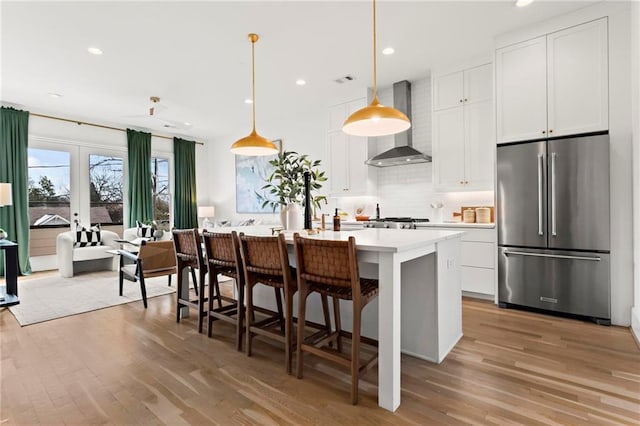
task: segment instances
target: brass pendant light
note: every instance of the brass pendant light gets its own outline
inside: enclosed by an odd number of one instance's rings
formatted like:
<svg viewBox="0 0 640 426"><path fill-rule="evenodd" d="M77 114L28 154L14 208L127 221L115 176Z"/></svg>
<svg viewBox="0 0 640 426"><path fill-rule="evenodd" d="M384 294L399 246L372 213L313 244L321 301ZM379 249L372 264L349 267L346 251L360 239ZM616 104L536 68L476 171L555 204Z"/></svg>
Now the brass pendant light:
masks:
<svg viewBox="0 0 640 426"><path fill-rule="evenodd" d="M231 152L236 155L253 156L273 155L279 152L277 146L267 139L261 136L256 132L255 123L255 112L256 108L255 95L255 60L254 47L259 38L257 34L250 33L248 37L252 45L252 123L253 127L250 135L240 139L233 144L231 148Z"/></svg>
<svg viewBox="0 0 640 426"><path fill-rule="evenodd" d="M342 131L350 135L372 137L390 135L402 132L410 128L411 124L409 118L402 112L392 107L381 105L377 97L377 54L376 11L376 0L373 0L373 99L371 104L351 114L343 124Z"/></svg>

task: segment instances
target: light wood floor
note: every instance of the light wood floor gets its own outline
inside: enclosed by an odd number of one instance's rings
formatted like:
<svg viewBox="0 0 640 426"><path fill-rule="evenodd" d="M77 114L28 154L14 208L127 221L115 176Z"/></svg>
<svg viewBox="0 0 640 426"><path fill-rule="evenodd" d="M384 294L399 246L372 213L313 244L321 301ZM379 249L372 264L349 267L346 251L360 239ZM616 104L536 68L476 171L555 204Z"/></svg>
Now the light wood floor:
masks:
<svg viewBox="0 0 640 426"><path fill-rule="evenodd" d="M197 333L194 318L175 324L173 294L150 299L147 311L137 302L21 328L7 309L0 312L1 389L0 425L65 424L243 424L579 424L640 424L640 352L627 328L609 327L511 310L501 310L488 302L466 299L463 304L464 337L440 366L406 356L402 358L402 404L396 414L377 408L376 370L370 371L360 385L360 405L350 406L347 372L308 355L305 364L305 379L299 380L284 373L284 351L275 344L256 340L252 359L234 350L232 326L216 322L213 339Z"/></svg>

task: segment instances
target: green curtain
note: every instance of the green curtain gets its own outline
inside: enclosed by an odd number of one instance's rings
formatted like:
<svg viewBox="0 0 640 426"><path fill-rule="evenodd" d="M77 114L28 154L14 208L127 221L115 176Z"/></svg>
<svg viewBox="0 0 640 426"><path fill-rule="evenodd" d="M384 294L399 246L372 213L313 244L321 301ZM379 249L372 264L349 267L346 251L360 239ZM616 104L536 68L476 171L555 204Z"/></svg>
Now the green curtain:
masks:
<svg viewBox="0 0 640 426"><path fill-rule="evenodd" d="M173 143L175 166L175 195L174 204L175 212L174 227L180 229L198 228L197 217L197 205L195 163L195 142L174 137L174 145Z"/></svg>
<svg viewBox="0 0 640 426"><path fill-rule="evenodd" d="M153 214L152 180L151 171L151 134L143 132L127 129L128 163L128 205L129 209L128 222L130 227L135 226L137 220L141 222L146 223L154 219Z"/></svg>
<svg viewBox="0 0 640 426"><path fill-rule="evenodd" d="M29 259L29 225L28 184L28 128L29 112L17 110L12 108L0 107L0 182L12 184L12 206L0 207L0 227L8 233L8 239L18 243L18 257L20 266L19 270L22 275L31 274L31 267ZM4 252L3 249L0 253L0 275L4 276Z"/></svg>

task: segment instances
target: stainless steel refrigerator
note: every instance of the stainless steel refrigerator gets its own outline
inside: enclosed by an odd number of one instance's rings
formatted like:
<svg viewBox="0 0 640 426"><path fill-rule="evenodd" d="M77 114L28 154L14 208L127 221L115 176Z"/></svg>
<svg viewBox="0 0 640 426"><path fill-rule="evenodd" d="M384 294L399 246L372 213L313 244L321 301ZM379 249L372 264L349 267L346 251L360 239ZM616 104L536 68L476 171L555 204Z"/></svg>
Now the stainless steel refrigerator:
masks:
<svg viewBox="0 0 640 426"><path fill-rule="evenodd" d="M610 208L609 185L609 134L598 135L500 145L497 149L497 216L499 256L498 262L499 302L501 307L516 305L589 317L599 323L610 324Z"/></svg>

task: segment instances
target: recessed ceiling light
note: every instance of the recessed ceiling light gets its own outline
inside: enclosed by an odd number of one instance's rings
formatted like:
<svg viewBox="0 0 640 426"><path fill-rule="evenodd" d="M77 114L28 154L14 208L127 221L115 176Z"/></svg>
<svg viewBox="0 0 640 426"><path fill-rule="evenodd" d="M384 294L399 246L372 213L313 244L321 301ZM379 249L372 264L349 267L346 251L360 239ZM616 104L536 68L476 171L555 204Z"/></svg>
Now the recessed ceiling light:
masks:
<svg viewBox="0 0 640 426"><path fill-rule="evenodd" d="M300 86L302 86L306 85L306 81L302 79L298 79L297 81L296 79L296 84Z"/></svg>
<svg viewBox="0 0 640 426"><path fill-rule="evenodd" d="M516 0L516 6L519 7L524 7L529 5L535 0Z"/></svg>
<svg viewBox="0 0 640 426"><path fill-rule="evenodd" d="M100 49L96 47L90 47L86 50L88 50L88 52L94 55L102 55L103 53L104 52Z"/></svg>
<svg viewBox="0 0 640 426"><path fill-rule="evenodd" d="M48 95L52 98L61 98L62 96L62 95L57 93L51 92L49 92Z"/></svg>
<svg viewBox="0 0 640 426"><path fill-rule="evenodd" d="M187 122L182 123L186 126L190 126L193 124L189 122Z"/></svg>
<svg viewBox="0 0 640 426"><path fill-rule="evenodd" d="M390 55L394 53L395 52L394 48L390 47L388 47L384 49L383 48L382 53L385 55Z"/></svg>
<svg viewBox="0 0 640 426"><path fill-rule="evenodd" d="M253 100L251 99L246 99L245 98L244 103L248 104L252 104L253 102Z"/></svg>

